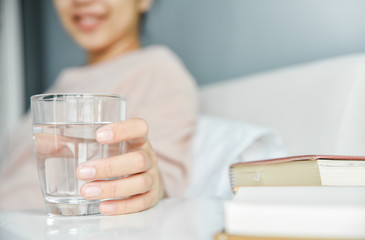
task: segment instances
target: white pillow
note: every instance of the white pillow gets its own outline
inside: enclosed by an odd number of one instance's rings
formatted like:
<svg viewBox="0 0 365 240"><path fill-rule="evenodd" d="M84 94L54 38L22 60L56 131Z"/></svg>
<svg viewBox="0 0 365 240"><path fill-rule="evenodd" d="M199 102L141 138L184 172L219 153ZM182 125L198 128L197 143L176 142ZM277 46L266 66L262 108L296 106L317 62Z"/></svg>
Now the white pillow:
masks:
<svg viewBox="0 0 365 240"><path fill-rule="evenodd" d="M210 116L200 116L198 122L197 129L194 141L194 161L192 170L191 181L185 195L187 197L215 197L227 199L231 198L233 195L231 191L229 177L229 165L237 162L259 160L276 157L286 156L281 139L273 132L266 128L240 121L221 118Z"/></svg>

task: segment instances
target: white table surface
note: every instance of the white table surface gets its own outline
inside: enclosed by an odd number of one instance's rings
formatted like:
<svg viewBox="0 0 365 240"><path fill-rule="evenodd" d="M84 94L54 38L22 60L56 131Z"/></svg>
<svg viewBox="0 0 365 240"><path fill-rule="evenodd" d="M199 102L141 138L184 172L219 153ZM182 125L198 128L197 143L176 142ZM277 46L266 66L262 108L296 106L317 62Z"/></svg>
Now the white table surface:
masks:
<svg viewBox="0 0 365 240"><path fill-rule="evenodd" d="M48 216L44 210L4 211L0 212L0 240L25 239L95 239L99 240L118 239L128 239L132 240L136 239L183 240L187 239L192 240L196 239L203 240L214 239L214 235L223 230L223 201L216 199L164 199L153 208L143 212L133 214L116 216L106 216L100 215L76 217L56 217Z"/></svg>

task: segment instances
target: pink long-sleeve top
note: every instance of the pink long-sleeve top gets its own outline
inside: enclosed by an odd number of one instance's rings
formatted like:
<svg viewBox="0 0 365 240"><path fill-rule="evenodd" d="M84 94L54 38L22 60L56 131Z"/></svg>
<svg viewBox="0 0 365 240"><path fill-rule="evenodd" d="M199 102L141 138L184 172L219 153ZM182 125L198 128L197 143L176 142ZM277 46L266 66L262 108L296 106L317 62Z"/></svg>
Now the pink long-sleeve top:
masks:
<svg viewBox="0 0 365 240"><path fill-rule="evenodd" d="M183 195L185 189L189 181L189 175L191 163L191 144L197 117L197 87L195 81L175 55L167 48L160 46L153 46L131 52L109 61L92 65L67 69L62 72L53 86L46 92L51 93L106 93L121 94L127 97L127 118L139 117L145 119L149 126L149 139L158 156L160 170L163 177L167 193L171 197ZM31 120L29 112L21 121L16 131L11 134L11 138L8 143L4 166L0 178L0 209L41 208L44 204L39 184L33 150Z"/></svg>

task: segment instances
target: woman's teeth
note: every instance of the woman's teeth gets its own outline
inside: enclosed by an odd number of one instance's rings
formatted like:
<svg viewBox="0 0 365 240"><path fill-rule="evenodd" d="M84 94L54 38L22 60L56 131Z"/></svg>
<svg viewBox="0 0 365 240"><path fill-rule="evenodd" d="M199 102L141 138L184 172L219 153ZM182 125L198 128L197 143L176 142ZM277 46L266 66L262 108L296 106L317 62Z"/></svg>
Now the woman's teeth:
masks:
<svg viewBox="0 0 365 240"><path fill-rule="evenodd" d="M99 21L100 20L94 17L82 17L79 22L81 24L85 26L92 26L96 25Z"/></svg>

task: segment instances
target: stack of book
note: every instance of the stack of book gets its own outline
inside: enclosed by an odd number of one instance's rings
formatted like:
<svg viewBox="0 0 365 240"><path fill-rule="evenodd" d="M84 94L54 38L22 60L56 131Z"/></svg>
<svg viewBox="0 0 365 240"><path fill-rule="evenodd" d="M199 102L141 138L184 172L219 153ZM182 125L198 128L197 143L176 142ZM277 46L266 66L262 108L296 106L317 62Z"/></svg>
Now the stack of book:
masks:
<svg viewBox="0 0 365 240"><path fill-rule="evenodd" d="M305 239L365 239L365 157L333 156L318 156L310 155L234 164L230 168L230 172L232 189L235 194L234 199L225 203L225 227L224 232L219 233L215 236L216 240L238 240Z"/></svg>

